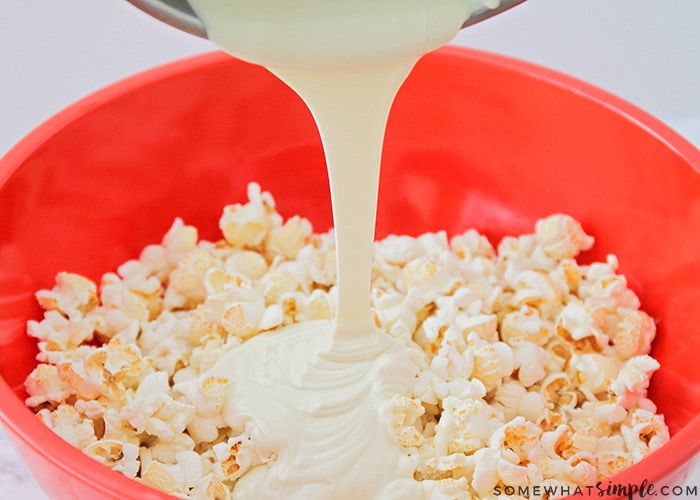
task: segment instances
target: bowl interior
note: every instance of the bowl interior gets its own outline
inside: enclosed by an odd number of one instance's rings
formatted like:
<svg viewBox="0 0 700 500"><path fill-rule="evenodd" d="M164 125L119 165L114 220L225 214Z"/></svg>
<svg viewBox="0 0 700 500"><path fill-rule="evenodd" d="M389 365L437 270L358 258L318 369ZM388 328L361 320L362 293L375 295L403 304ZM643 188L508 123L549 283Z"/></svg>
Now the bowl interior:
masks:
<svg viewBox="0 0 700 500"><path fill-rule="evenodd" d="M609 252L618 255L620 268L642 300L643 308L660 321L653 353L662 363L650 390L674 435L692 425L700 429L700 370L693 369L700 342L700 180L700 154L664 126L628 104L583 83L528 64L464 49L447 48L424 57L399 94L389 122L381 181L377 237L393 233L415 234L443 229L453 234L474 226L496 242L501 236L531 231L536 218L562 211L577 217L597 243L584 259L604 259ZM38 289L52 286L56 271L67 270L95 278L138 253L145 244L158 242L176 216L198 227L203 238L218 238L217 220L223 205L244 200L247 182L256 181L275 196L282 215L305 215L320 232L331 227L329 191L320 141L308 110L293 93L264 70L217 53L171 65L128 80L88 98L49 121L8 154L0 163L0 373L13 397L0 399L0 413L11 428L27 439L41 426L21 404L25 395L22 382L36 364L34 341L25 336L25 321L40 314L32 294Z"/></svg>

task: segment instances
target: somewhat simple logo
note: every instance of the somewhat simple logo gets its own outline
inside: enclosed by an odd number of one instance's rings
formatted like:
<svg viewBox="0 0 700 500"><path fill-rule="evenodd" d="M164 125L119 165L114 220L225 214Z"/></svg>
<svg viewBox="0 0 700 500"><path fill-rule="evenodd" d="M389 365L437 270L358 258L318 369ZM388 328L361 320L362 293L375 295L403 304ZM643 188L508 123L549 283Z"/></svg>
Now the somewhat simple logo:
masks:
<svg viewBox="0 0 700 500"><path fill-rule="evenodd" d="M654 497L661 498L667 497L684 498L698 498L698 486L674 486L664 485L659 487L645 479L639 484L625 483L599 482L594 485L586 486L552 485L496 486L492 492L495 497L502 496L506 498L517 495L537 498L543 496L547 498L566 496L581 496L607 498L625 498L629 499Z"/></svg>

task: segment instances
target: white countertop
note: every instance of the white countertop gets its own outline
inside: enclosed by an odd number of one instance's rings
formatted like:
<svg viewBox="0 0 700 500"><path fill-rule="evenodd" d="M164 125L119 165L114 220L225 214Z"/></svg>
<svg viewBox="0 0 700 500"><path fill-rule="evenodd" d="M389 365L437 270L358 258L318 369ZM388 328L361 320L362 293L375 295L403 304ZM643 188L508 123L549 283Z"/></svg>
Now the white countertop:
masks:
<svg viewBox="0 0 700 500"><path fill-rule="evenodd" d="M454 43L509 55L541 64L580 78L621 96L659 118L700 147L700 30L697 23L700 18L700 0L650 1L646 0L530 0L506 14L461 32ZM162 63L211 50L209 42L182 33L146 16L123 0L2 0L0 26L0 156L37 125L61 109L89 93L126 76ZM46 498L21 463L0 429L0 498L28 498L39 500ZM687 484L700 485L700 471L696 471Z"/></svg>

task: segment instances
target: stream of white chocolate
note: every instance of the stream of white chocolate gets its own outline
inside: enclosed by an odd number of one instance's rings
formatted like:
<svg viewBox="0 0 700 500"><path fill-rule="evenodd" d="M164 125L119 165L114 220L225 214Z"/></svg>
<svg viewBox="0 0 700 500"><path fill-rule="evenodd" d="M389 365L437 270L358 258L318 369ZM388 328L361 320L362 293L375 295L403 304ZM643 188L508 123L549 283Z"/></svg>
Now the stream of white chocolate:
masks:
<svg viewBox="0 0 700 500"><path fill-rule="evenodd" d="M308 105L316 121L324 145L331 188L338 266L338 307L335 320L300 324L253 338L224 357L213 370L230 381L224 413L226 423L239 433L247 429L258 455L267 459L240 479L234 491L236 500L295 499L305 500L424 499L423 487L411 477L410 458L395 440L387 403L392 395L407 394L417 371L409 349L376 327L370 307L371 261L380 166L385 126L396 93L420 56L450 41L470 14L481 7L495 8L499 0L189 0L192 6L205 25L210 39L236 57L265 66L295 90Z"/></svg>

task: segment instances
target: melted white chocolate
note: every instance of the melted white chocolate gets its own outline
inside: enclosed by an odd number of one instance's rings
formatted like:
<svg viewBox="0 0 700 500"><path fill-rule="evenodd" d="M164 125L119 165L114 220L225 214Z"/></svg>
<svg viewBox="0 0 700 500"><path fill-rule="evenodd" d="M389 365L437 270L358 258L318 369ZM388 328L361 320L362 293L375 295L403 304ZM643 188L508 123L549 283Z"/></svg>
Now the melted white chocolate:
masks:
<svg viewBox="0 0 700 500"><path fill-rule="evenodd" d="M224 357L213 370L231 381L224 410L226 423L234 429L251 429L251 438L259 456L269 460L240 478L233 495L238 499L423 499L425 495L420 484L412 479L409 454L400 447L392 431L387 407L390 396L408 394L417 370L408 348L375 327L370 306L371 260L380 165L385 126L394 97L419 57L451 40L472 11L497 5L499 0L190 0L192 6L205 25L210 38L226 51L242 59L265 66L294 89L307 103L318 125L325 151L331 187L338 265L338 309L334 321L305 323L253 338Z"/></svg>
<svg viewBox="0 0 700 500"><path fill-rule="evenodd" d="M411 483L413 493L408 498L422 498L420 484L412 481L410 460L398 445L391 429L391 409L388 404L391 395L407 393L418 371L404 347L382 334L366 335L374 329L365 325L360 339L332 335L331 321L314 321L292 325L279 332L257 336L231 352L216 368L232 379L224 408L225 422L235 431L242 431L252 422L251 440L258 456L272 458L268 464L258 466L240 479L233 493L237 499L311 499L350 498L357 499L386 498L390 491L407 486L403 482Z"/></svg>

